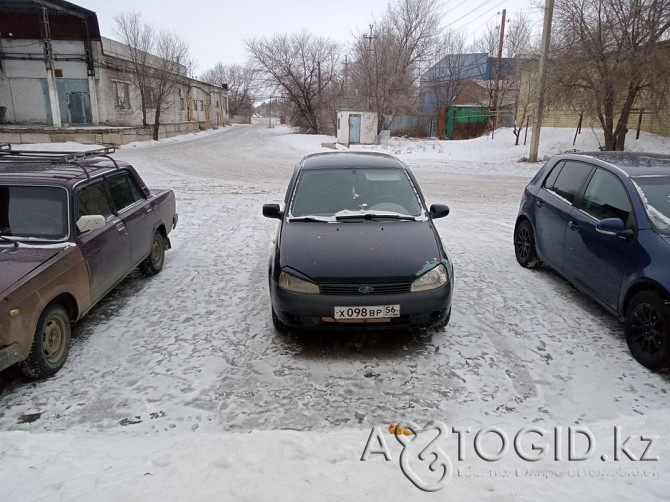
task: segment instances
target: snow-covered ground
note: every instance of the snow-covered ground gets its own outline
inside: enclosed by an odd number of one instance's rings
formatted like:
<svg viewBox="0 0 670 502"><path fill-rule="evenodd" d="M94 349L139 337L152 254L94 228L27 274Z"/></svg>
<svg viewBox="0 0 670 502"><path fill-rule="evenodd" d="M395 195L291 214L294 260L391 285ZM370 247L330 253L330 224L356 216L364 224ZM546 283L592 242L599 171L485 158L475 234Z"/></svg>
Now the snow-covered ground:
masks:
<svg viewBox="0 0 670 502"><path fill-rule="evenodd" d="M277 222L261 217L262 203L280 201L295 162L335 138L292 134L287 127L268 128L261 123L122 147L114 157L132 162L150 186L175 189L180 217L162 273L150 279L131 275L77 325L70 359L53 379L29 383L11 368L0 375L0 480L4 500L302 500L438 498L442 500L667 500L670 487L668 374L650 374L629 356L620 324L547 267L533 272L517 266L510 241L522 189L541 165L516 162L527 153L527 147L515 145L511 130L468 141L393 139L384 147L356 146L361 150L380 149L397 155L414 169L429 203L446 202L453 212L436 223L455 267L456 285L451 324L440 332L375 335L363 333L316 337L279 334L272 328L266 278L267 255ZM386 429L390 423L413 421L423 426L432 419L472 430L464 436L465 459L458 460L458 436L453 434L441 444L453 464L453 476L444 489L432 494L423 493L403 475L399 465L400 445ZM562 460L555 460L553 448L538 462L521 461L511 443L517 431L528 425L561 430ZM510 439L509 452L498 462L484 462L475 456L473 436L485 427L499 427ZM618 424L624 436L658 436L645 461L615 460L613 430ZM569 426L590 430L596 441L592 460L567 461ZM573 130L545 129L542 135L540 157L572 149ZM372 428L379 425L393 458L387 463L380 454L360 460ZM670 140L644 134L638 142L629 134L628 149L669 151ZM599 146L592 131L583 131L574 148L593 151ZM636 437L627 443L635 458L641 457L646 443ZM439 479L414 457L413 466L426 479ZM486 451L497 451L494 434L487 433ZM579 436L577 451L585 451L584 436Z"/></svg>

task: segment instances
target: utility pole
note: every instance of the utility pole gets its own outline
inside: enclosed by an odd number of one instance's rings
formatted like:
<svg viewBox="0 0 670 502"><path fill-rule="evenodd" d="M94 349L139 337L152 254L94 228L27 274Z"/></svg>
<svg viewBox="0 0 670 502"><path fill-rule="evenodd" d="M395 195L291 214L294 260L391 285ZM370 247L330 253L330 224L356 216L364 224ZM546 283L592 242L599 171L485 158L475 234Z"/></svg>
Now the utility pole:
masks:
<svg viewBox="0 0 670 502"><path fill-rule="evenodd" d="M344 93L345 97L348 97L348 55L345 55L344 72Z"/></svg>
<svg viewBox="0 0 670 502"><path fill-rule="evenodd" d="M534 122L531 137L531 142L529 156L528 158L529 162L537 162L540 134L543 114L545 83L545 74L549 48L554 4L554 0L545 0L544 22L543 27L538 75L539 84L538 95L534 116Z"/></svg>
<svg viewBox="0 0 670 502"><path fill-rule="evenodd" d="M321 134L320 120L320 116L322 103L322 86L321 67L321 63L320 59L317 63L317 69L318 89L317 87L318 95L318 100L316 113L317 133Z"/></svg>
<svg viewBox="0 0 670 502"><path fill-rule="evenodd" d="M498 117L499 86L501 70L501 62L503 53L504 35L506 20L506 9L503 9L502 14L502 18L500 30L500 37L496 69L496 73L493 97L493 131L497 127Z"/></svg>
<svg viewBox="0 0 670 502"><path fill-rule="evenodd" d="M372 70L372 39L376 38L373 34L373 26L371 23L369 26L369 35L365 35L362 37L368 40L368 67ZM371 97L370 92L371 94L372 83L370 78L368 84L369 85L367 99L367 104L368 112L371 108Z"/></svg>

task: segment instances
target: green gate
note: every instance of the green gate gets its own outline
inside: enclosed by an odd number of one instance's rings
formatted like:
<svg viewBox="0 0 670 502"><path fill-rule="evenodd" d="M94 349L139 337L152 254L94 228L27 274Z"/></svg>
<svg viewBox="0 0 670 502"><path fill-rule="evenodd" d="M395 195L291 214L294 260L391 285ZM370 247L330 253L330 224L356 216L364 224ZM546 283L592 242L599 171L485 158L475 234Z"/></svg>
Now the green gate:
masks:
<svg viewBox="0 0 670 502"><path fill-rule="evenodd" d="M447 118L445 126L446 137L450 139L467 139L480 136L485 132L490 116L490 109L487 107L453 106L447 110Z"/></svg>

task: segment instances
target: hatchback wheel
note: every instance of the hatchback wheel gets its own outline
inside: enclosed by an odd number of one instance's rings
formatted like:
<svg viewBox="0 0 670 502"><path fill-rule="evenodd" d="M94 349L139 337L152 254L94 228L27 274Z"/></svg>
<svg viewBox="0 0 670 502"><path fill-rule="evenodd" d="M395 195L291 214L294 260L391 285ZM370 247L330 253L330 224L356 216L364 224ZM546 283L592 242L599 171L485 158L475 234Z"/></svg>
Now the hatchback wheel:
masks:
<svg viewBox="0 0 670 502"><path fill-rule="evenodd" d="M535 268L541 265L541 261L537 255L533 230L528 220L523 220L518 225L515 231L514 238L515 255L518 262L522 267L529 268Z"/></svg>
<svg viewBox="0 0 670 502"><path fill-rule="evenodd" d="M666 367L670 366L670 309L659 295L651 291L645 291L634 295L627 308L625 326L627 344L634 358L640 363L653 371L657 371Z"/></svg>

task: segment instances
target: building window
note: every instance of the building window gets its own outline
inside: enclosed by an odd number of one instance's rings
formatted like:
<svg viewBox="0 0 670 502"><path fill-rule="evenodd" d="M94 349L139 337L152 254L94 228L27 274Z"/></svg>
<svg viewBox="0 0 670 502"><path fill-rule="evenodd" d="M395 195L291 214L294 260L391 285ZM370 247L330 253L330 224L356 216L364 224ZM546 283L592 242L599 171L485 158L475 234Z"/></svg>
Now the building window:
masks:
<svg viewBox="0 0 670 502"><path fill-rule="evenodd" d="M182 90L180 87L178 90L178 96L181 97L182 97Z"/></svg>
<svg viewBox="0 0 670 502"><path fill-rule="evenodd" d="M200 100L200 110L203 111L204 109L204 104L203 100Z"/></svg>
<svg viewBox="0 0 670 502"><path fill-rule="evenodd" d="M144 95L145 107L148 108L155 108L155 101L154 96L155 98L154 89L151 87L145 87L144 91Z"/></svg>
<svg viewBox="0 0 670 502"><path fill-rule="evenodd" d="M218 99L216 102L216 107L219 108L220 108Z"/></svg>
<svg viewBox="0 0 670 502"><path fill-rule="evenodd" d="M184 98L180 98L180 108L182 111L185 110L185 100Z"/></svg>
<svg viewBox="0 0 670 502"><path fill-rule="evenodd" d="M211 95L207 95L206 99L207 105L211 105Z"/></svg>
<svg viewBox="0 0 670 502"><path fill-rule="evenodd" d="M126 82L120 82L116 81L113 82L115 90L116 98L116 103L117 107L126 109L130 108L129 91L129 84Z"/></svg>

